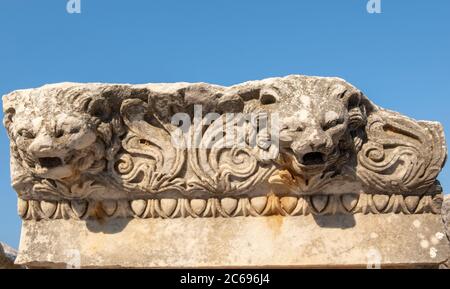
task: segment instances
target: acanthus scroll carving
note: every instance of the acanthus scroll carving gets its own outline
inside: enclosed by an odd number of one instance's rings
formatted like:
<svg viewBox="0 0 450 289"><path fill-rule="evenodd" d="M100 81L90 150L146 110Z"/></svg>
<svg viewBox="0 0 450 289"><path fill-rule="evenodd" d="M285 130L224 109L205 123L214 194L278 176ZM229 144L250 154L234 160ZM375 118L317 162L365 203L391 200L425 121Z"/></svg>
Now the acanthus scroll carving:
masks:
<svg viewBox="0 0 450 289"><path fill-rule="evenodd" d="M439 123L427 122L417 122L408 118L395 113L384 111L380 111L370 116L366 127L367 141L358 154L358 176L367 187L374 191L379 192L414 193L418 194L426 192L435 181L441 169L446 156L446 147L442 127Z"/></svg>
<svg viewBox="0 0 450 289"><path fill-rule="evenodd" d="M139 99L127 99L122 104L120 112L126 129L126 133L123 138L121 144L122 148L118 153L110 162L109 169L114 179L128 190L132 190L154 193L166 191L177 191L182 192L184 188L184 180L178 176L185 162L185 151L175 148L171 143L171 129L158 119L156 113L151 109L147 103Z"/></svg>
<svg viewBox="0 0 450 289"><path fill-rule="evenodd" d="M188 149L189 154L190 166L196 177L187 181L187 187L190 192L203 191L207 191L217 195L222 195L232 193L241 194L247 192L266 181L275 170L275 166L270 162L266 162L260 158L261 148L257 146L251 147L249 143L249 139L254 133L251 120L248 122L244 120L242 115L236 115L229 119L225 119L225 115L223 115L206 128L203 136L200 140L197 147ZM230 126L233 135L231 142L228 135L221 137L223 124ZM190 130L190 136L195 137L195 130ZM236 141L237 145L233 145L233 141ZM232 144L226 144L228 140Z"/></svg>

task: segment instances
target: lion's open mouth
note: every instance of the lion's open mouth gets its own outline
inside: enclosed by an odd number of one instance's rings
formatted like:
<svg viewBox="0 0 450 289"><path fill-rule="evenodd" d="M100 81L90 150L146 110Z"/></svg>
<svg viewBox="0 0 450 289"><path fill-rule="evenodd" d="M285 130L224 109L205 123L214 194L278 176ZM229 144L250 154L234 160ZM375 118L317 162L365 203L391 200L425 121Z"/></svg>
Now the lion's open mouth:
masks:
<svg viewBox="0 0 450 289"><path fill-rule="evenodd" d="M57 157L44 157L38 159L39 164L42 168L46 168L50 169L61 166L63 163L61 159Z"/></svg>
<svg viewBox="0 0 450 289"><path fill-rule="evenodd" d="M303 156L301 162L302 164L307 166L314 165L323 165L325 162L325 156L323 153L317 152L310 152L312 153L308 153Z"/></svg>

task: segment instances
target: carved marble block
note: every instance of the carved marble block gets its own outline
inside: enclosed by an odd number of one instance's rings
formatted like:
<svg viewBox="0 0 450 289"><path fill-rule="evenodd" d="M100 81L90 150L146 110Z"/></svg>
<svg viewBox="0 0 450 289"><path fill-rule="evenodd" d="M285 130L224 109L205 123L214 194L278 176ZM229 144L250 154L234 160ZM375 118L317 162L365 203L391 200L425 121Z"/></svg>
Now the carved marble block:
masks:
<svg viewBox="0 0 450 289"><path fill-rule="evenodd" d="M286 77L247 82L229 87L200 83L147 84L143 85L62 83L13 92L3 97L4 123L11 141L11 168L12 184L19 196L18 209L23 221L22 239L17 263L39 266L64 266L70 263L74 254L79 265L85 267L112 267L317 266L367 266L369 256L379 254L381 266L428 266L445 262L449 255L449 248L440 217L442 193L437 177L446 160L447 150L442 126L438 122L418 121L375 105L359 90L342 79L292 75ZM125 255L121 246L126 244L129 255Z"/></svg>

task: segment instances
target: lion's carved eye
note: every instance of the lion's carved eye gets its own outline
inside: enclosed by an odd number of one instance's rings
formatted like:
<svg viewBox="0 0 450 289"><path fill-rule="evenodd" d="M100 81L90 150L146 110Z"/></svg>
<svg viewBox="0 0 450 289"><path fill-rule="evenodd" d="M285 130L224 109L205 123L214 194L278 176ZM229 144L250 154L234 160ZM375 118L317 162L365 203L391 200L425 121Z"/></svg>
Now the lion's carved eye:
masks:
<svg viewBox="0 0 450 289"><path fill-rule="evenodd" d="M344 123L345 119L345 116L341 113L337 111L331 110L325 113L323 118L322 129L325 131L331 129L340 125Z"/></svg>
<svg viewBox="0 0 450 289"><path fill-rule="evenodd" d="M70 127L69 133L72 134L76 134L80 132L81 128L79 127L72 127L71 129Z"/></svg>
<svg viewBox="0 0 450 289"><path fill-rule="evenodd" d="M344 118L336 113L334 112L328 112L325 116L325 118L322 128L325 131L331 129L339 125L344 123Z"/></svg>
<svg viewBox="0 0 450 289"><path fill-rule="evenodd" d="M24 138L31 139L35 137L35 136L32 131L31 131L27 129L19 129L18 134L20 136Z"/></svg>
<svg viewBox="0 0 450 289"><path fill-rule="evenodd" d="M345 121L341 118L337 119L335 119L327 121L323 126L323 130L325 131L335 127L343 123Z"/></svg>

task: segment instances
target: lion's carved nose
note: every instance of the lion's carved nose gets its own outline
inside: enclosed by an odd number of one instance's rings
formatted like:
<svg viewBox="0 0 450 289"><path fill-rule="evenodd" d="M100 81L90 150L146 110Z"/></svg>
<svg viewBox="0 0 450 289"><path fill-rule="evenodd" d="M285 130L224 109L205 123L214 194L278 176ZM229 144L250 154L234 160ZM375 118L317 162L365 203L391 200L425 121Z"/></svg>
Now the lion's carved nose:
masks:
<svg viewBox="0 0 450 289"><path fill-rule="evenodd" d="M309 144L311 148L312 151L321 151L325 149L327 144L327 140L325 136L323 135L319 135L321 136L316 136L312 138L309 140Z"/></svg>
<svg viewBox="0 0 450 289"><path fill-rule="evenodd" d="M332 144L331 138L324 132L319 130L313 129L307 129L306 131L290 144L290 148L294 154L297 160L304 165L319 165L324 164L327 160L329 153L331 152Z"/></svg>
<svg viewBox="0 0 450 289"><path fill-rule="evenodd" d="M28 149L29 153L34 156L37 157L45 157L50 155L54 152L54 148L53 141L51 137L47 135L43 135L36 137L30 145Z"/></svg>

